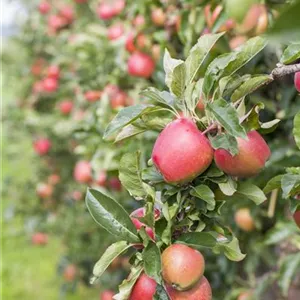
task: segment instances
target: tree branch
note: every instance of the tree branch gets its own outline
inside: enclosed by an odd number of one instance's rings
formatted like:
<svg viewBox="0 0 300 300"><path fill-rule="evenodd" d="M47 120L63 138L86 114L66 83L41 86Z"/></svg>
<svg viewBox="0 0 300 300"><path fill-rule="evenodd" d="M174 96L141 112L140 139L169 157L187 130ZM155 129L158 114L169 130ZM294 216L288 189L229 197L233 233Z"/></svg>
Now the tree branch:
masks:
<svg viewBox="0 0 300 300"><path fill-rule="evenodd" d="M285 76L289 74L292 74L300 71L300 62L299 64L289 65L277 64L277 68L276 68L272 71L271 76L274 79L279 78Z"/></svg>

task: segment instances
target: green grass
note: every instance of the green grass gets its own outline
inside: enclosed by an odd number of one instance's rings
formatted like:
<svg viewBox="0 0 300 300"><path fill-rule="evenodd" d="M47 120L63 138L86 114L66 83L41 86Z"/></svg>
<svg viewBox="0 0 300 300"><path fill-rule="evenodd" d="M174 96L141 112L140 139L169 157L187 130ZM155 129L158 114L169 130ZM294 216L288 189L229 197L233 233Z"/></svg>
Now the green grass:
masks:
<svg viewBox="0 0 300 300"><path fill-rule="evenodd" d="M68 294L64 297L60 297L59 291L63 280L56 273L56 266L59 259L63 252L62 246L59 240L54 236L50 236L48 245L44 247L33 246L30 242L30 237L26 232L24 226L24 219L20 216L14 215L10 218L7 218L7 210L13 205L17 206L19 202L18 196L22 193L28 193L24 185L34 171L31 165L33 154L31 148L31 137L21 130L22 124L16 125L9 121L10 112L8 103L14 100L14 91L13 86L17 83L4 78L2 89L5 85L5 90L1 89L5 108L4 117L3 131L1 143L2 163L1 169L2 173L1 181L5 191L2 196L1 240L2 250L2 266L1 270L2 286L2 299L9 300L18 299L27 300L44 299L42 300L65 299L69 300L90 299L99 299L99 290L88 288L80 284L74 294ZM29 193L28 198L33 197Z"/></svg>

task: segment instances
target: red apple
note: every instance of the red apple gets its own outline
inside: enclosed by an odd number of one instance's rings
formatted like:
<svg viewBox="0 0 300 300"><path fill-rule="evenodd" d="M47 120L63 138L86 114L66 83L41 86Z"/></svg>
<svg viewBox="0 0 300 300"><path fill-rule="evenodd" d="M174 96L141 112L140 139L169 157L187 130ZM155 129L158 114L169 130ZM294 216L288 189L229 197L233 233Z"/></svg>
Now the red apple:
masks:
<svg viewBox="0 0 300 300"><path fill-rule="evenodd" d="M252 300L253 298L253 292L251 291L245 291L243 292L239 295L237 300Z"/></svg>
<svg viewBox="0 0 300 300"><path fill-rule="evenodd" d="M132 23L134 27L141 27L145 25L145 19L143 15L138 15L133 19Z"/></svg>
<svg viewBox="0 0 300 300"><path fill-rule="evenodd" d="M36 153L40 155L44 155L48 153L50 151L51 147L51 143L49 139L45 138L38 138L33 144L34 149Z"/></svg>
<svg viewBox="0 0 300 300"><path fill-rule="evenodd" d="M156 288L157 284L154 279L153 279L149 277L144 273L142 273L136 282L132 290L130 295L129 300L152 300L156 292Z"/></svg>
<svg viewBox="0 0 300 300"><path fill-rule="evenodd" d="M199 131L196 125L192 120L185 118L179 118L167 125L165 129L160 134L155 143L152 154L152 161L163 176L166 182L173 183L173 184L189 182L202 173L208 168L212 161L213 157L213 150L206 136Z"/></svg>
<svg viewBox="0 0 300 300"><path fill-rule="evenodd" d="M53 189L52 185L51 185L47 183L39 183L37 186L36 191L38 196L42 198L47 198L51 197L53 193Z"/></svg>
<svg viewBox="0 0 300 300"><path fill-rule="evenodd" d="M121 108L125 106L126 106L127 102L127 97L128 97L126 93L122 91L118 91L117 93L110 98L110 103L112 108L115 109Z"/></svg>
<svg viewBox="0 0 300 300"><path fill-rule="evenodd" d="M112 190L116 191L120 191L122 190L122 186L120 181L117 177L113 177L109 179L109 186Z"/></svg>
<svg viewBox="0 0 300 300"><path fill-rule="evenodd" d="M105 171L101 171L97 174L96 181L96 182L98 185L103 187L106 186L107 179L107 175Z"/></svg>
<svg viewBox="0 0 300 300"><path fill-rule="evenodd" d="M65 26L66 24L65 20L62 16L58 15L50 15L48 18L48 26L50 31L55 32L59 29Z"/></svg>
<svg viewBox="0 0 300 300"><path fill-rule="evenodd" d="M48 235L44 233L39 232L32 234L32 243L35 245L46 245L48 242Z"/></svg>
<svg viewBox="0 0 300 300"><path fill-rule="evenodd" d="M166 15L162 8L154 8L151 13L151 19L154 24L158 26L164 26L164 25L166 21Z"/></svg>
<svg viewBox="0 0 300 300"><path fill-rule="evenodd" d="M253 217L251 215L249 208L241 208L236 211L234 218L236 223L238 227L244 231L249 232L253 231L255 229L255 225Z"/></svg>
<svg viewBox="0 0 300 300"><path fill-rule="evenodd" d="M104 20L108 20L116 16L122 12L125 6L125 1L123 0L106 1L108 0L101 2L97 10L98 17Z"/></svg>
<svg viewBox="0 0 300 300"><path fill-rule="evenodd" d="M115 24L108 28L108 30L107 35L109 40L116 40L121 37L124 33L124 26L121 24Z"/></svg>
<svg viewBox="0 0 300 300"><path fill-rule="evenodd" d="M60 112L64 115L69 115L71 112L73 108L73 102L69 100L65 100L59 103L59 108Z"/></svg>
<svg viewBox="0 0 300 300"><path fill-rule="evenodd" d="M110 290L107 290L103 291L100 295L100 300L113 300L114 292Z"/></svg>
<svg viewBox="0 0 300 300"><path fill-rule="evenodd" d="M162 276L166 283L170 285L175 289L180 291L187 290L193 287L200 279L203 275L205 267L205 262L202 254L198 251L192 248L182 244L173 244L164 250L162 254Z"/></svg>
<svg viewBox="0 0 300 300"><path fill-rule="evenodd" d="M294 84L297 91L300 92L300 72L296 72L294 76Z"/></svg>
<svg viewBox="0 0 300 300"><path fill-rule="evenodd" d="M207 279L203 276L200 280L195 286L190 289L186 291L179 291L173 288L173 287L169 285L167 286L167 290L169 295L172 300L211 300L212 298L212 292L211 287Z"/></svg>
<svg viewBox="0 0 300 300"><path fill-rule="evenodd" d="M72 264L68 264L70 265L67 265L63 273L63 275L64 279L68 282L71 282L75 280L77 273L77 269L76 265Z"/></svg>
<svg viewBox="0 0 300 300"><path fill-rule="evenodd" d="M41 1L38 6L39 12L42 14L46 14L51 10L51 6L49 2L47 1Z"/></svg>
<svg viewBox="0 0 300 300"><path fill-rule="evenodd" d="M92 103L97 101L100 100L102 93L101 91L94 90L91 90L87 91L84 95L84 96L87 101Z"/></svg>
<svg viewBox="0 0 300 300"><path fill-rule="evenodd" d="M233 157L227 150L221 149L217 149L214 156L216 164L221 170L230 175L244 178L253 176L260 172L264 167L266 162L269 158L271 154L270 150L267 144L264 140L259 133L253 130L247 133L247 139L237 138L238 146L239 153Z"/></svg>
<svg viewBox="0 0 300 300"><path fill-rule="evenodd" d="M74 192L73 190L72 196L75 201L80 201L81 200L83 195L82 192L81 192L77 190L75 190Z"/></svg>
<svg viewBox="0 0 300 300"><path fill-rule="evenodd" d="M293 216L295 222L300 229L300 210L299 210L295 212Z"/></svg>
<svg viewBox="0 0 300 300"><path fill-rule="evenodd" d="M66 5L62 7L59 10L59 15L64 18L67 24L69 24L73 22L75 17L75 15L73 7L68 5Z"/></svg>
<svg viewBox="0 0 300 300"><path fill-rule="evenodd" d="M131 56L128 61L127 68L128 66L128 73L133 76L147 78L151 77L151 76L155 70L155 63L152 58L148 55L144 53L140 52L136 52L131 55Z"/></svg>
<svg viewBox="0 0 300 300"><path fill-rule="evenodd" d="M134 41L135 37L134 33L132 32L131 32L127 35L125 45L126 50L130 53L133 53L136 49Z"/></svg>
<svg viewBox="0 0 300 300"><path fill-rule="evenodd" d="M49 92L50 93L55 92L58 88L58 81L56 79L52 78L45 78L43 81L43 89L45 92Z"/></svg>
<svg viewBox="0 0 300 300"><path fill-rule="evenodd" d="M90 162L83 160L78 162L77 162L74 169L74 173L73 174L76 181L82 183L88 183L91 181L92 177L92 170Z"/></svg>
<svg viewBox="0 0 300 300"><path fill-rule="evenodd" d="M34 94L35 92L36 94L39 93L43 92L44 88L44 84L43 81L39 81L35 82L32 89Z"/></svg>
<svg viewBox="0 0 300 300"><path fill-rule="evenodd" d="M48 182L50 185L54 185L58 184L61 180L61 177L57 174L53 173L55 174L51 174L48 178Z"/></svg>
<svg viewBox="0 0 300 300"><path fill-rule="evenodd" d="M34 76L38 76L41 75L42 71L44 67L45 63L44 59L40 58L40 59L35 60L31 67L31 72Z"/></svg>

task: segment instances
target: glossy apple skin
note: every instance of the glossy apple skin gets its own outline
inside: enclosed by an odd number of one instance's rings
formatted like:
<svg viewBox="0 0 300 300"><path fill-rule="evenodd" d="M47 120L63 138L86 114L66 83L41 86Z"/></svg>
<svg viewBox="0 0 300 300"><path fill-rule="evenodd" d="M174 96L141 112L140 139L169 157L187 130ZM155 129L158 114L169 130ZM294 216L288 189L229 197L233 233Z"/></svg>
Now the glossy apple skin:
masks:
<svg viewBox="0 0 300 300"><path fill-rule="evenodd" d="M200 279L203 275L205 267L205 262L202 254L198 251L192 248L182 244L173 244L164 250L162 254L162 276L166 283L167 283L177 290L183 291L192 288Z"/></svg>
<svg viewBox="0 0 300 300"><path fill-rule="evenodd" d="M144 217L145 215L145 208L141 208L137 209L130 214L131 219L137 230L140 230L144 225L145 229L145 230L149 237L153 240L155 240L155 235L153 229L141 222L138 218ZM155 208L154 215L155 220L157 220L160 216L160 212L157 208L156 210ZM139 249L143 248L143 245L136 245L135 248Z"/></svg>
<svg viewBox="0 0 300 300"><path fill-rule="evenodd" d="M252 216L251 215L250 210L247 208L242 208L238 210L237 210L234 217L236 223L238 227L244 231L249 232L253 231L255 228L255 224Z"/></svg>
<svg viewBox="0 0 300 300"><path fill-rule="evenodd" d="M300 94L300 72L296 72L294 76L294 84L296 89Z"/></svg>
<svg viewBox="0 0 300 300"><path fill-rule="evenodd" d="M173 288L169 285L167 286L167 290L171 300L211 300L212 298L212 292L211 287L207 279L203 276L200 280L195 286L190 289L186 291L179 291Z"/></svg>
<svg viewBox="0 0 300 300"><path fill-rule="evenodd" d="M237 138L239 152L237 155L233 156L227 151L223 149L217 149L215 152L214 158L217 165L221 170L230 175L239 177L244 178L251 177L255 175L261 171L264 167L266 162L269 158L271 154L270 150L265 140L261 137L259 133L255 131L250 131L247 135L247 139Z"/></svg>
<svg viewBox="0 0 300 300"><path fill-rule="evenodd" d="M73 108L73 102L68 100L66 100L59 103L59 108L60 112L64 115L69 115L71 112Z"/></svg>
<svg viewBox="0 0 300 300"><path fill-rule="evenodd" d="M110 290L106 290L102 292L100 296L100 300L113 300L114 292Z"/></svg>
<svg viewBox="0 0 300 300"><path fill-rule="evenodd" d="M135 284L130 295L129 300L153 300L153 297L156 291L156 287L157 285L154 279L148 277L144 272L138 279Z"/></svg>
<svg viewBox="0 0 300 300"><path fill-rule="evenodd" d="M213 150L207 138L198 129L196 125L192 120L185 118L179 118L169 124L160 134L155 143L152 154L152 158L153 162L164 178L167 183L177 184L189 182L206 170L211 163L213 158Z"/></svg>
<svg viewBox="0 0 300 300"><path fill-rule="evenodd" d="M74 169L74 177L77 182L84 183L88 183L91 181L92 177L92 171L90 163L87 161L82 160L82 161L77 162Z"/></svg>
<svg viewBox="0 0 300 300"><path fill-rule="evenodd" d="M293 216L295 222L300 229L300 210L299 210L295 212Z"/></svg>
<svg viewBox="0 0 300 300"><path fill-rule="evenodd" d="M146 78L150 78L153 73L155 69L155 63L152 58L148 55L141 52L134 52L130 57L127 65L128 73L132 76Z"/></svg>
<svg viewBox="0 0 300 300"><path fill-rule="evenodd" d="M43 155L47 154L50 150L52 145L49 139L45 138L41 138L37 140L33 143L33 146L36 153L42 156Z"/></svg>

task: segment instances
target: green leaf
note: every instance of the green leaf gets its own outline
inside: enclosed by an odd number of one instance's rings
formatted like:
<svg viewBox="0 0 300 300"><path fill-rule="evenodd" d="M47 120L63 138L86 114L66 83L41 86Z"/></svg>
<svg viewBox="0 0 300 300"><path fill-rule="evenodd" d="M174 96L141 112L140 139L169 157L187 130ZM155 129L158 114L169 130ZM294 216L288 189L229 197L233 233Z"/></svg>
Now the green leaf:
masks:
<svg viewBox="0 0 300 300"><path fill-rule="evenodd" d="M142 170L142 178L144 181L148 181L152 183L157 183L164 182L164 178L163 177L157 170L154 166Z"/></svg>
<svg viewBox="0 0 300 300"><path fill-rule="evenodd" d="M278 175L269 180L263 190L264 193L267 194L274 190L275 189L281 188L281 180L283 176L284 175Z"/></svg>
<svg viewBox="0 0 300 300"><path fill-rule="evenodd" d="M215 118L225 129L228 133L236 137L246 138L246 134L245 130L239 123L239 118L237 112L231 104L226 102L224 99L218 99L211 103L208 103L207 107L210 112L212 113Z"/></svg>
<svg viewBox="0 0 300 300"><path fill-rule="evenodd" d="M285 49L281 58L280 61L283 64L288 64L292 63L300 58L300 42L296 43L293 43L290 45Z"/></svg>
<svg viewBox="0 0 300 300"><path fill-rule="evenodd" d="M230 177L228 177L228 180L224 183L220 183L218 184L220 189L224 195L228 196L232 196L237 190L237 185L236 181L235 181Z"/></svg>
<svg viewBox="0 0 300 300"><path fill-rule="evenodd" d="M182 60L174 59L171 57L169 52L166 48L163 61L163 64L166 76L165 77L165 82L166 84L169 88L171 91L171 85L173 81L173 72L175 68L179 65L184 63Z"/></svg>
<svg viewBox="0 0 300 300"><path fill-rule="evenodd" d="M143 266L141 265L134 267L131 268L131 271L127 279L125 279L119 287L119 292L118 294L114 296L114 300L128 300L130 296L132 289L143 270Z"/></svg>
<svg viewBox="0 0 300 300"><path fill-rule="evenodd" d="M185 73L186 75L185 64L183 63L175 67L173 71L172 81L170 85L170 91L180 99L183 99L183 97L185 89Z"/></svg>
<svg viewBox="0 0 300 300"><path fill-rule="evenodd" d="M156 292L153 299L156 300L168 300L170 299L164 287L163 286L158 284L156 287Z"/></svg>
<svg viewBox="0 0 300 300"><path fill-rule="evenodd" d="M143 251L143 255L144 267L145 273L150 277L156 280L159 284L162 280L161 279L161 256L160 251L156 244L153 242L149 242L147 246Z"/></svg>
<svg viewBox="0 0 300 300"><path fill-rule="evenodd" d="M222 133L213 137L209 136L209 139L214 150L215 149L224 149L228 151L233 155L239 154L238 153L238 147L236 138L234 136L224 133Z"/></svg>
<svg viewBox="0 0 300 300"><path fill-rule="evenodd" d="M223 77L227 76L232 75L247 63L261 51L265 47L267 43L263 38L259 37L255 37L250 39L238 50L231 53L224 54L218 57L212 61L207 70L204 79L203 91L207 97L209 95L215 83Z"/></svg>
<svg viewBox="0 0 300 300"><path fill-rule="evenodd" d="M124 241L120 241L115 243L108 247L104 253L95 265L93 269L93 273L94 277L91 279L91 283L93 283L100 277L114 260L114 259L120 255L130 247L133 246Z"/></svg>
<svg viewBox="0 0 300 300"><path fill-rule="evenodd" d="M210 51L215 44L224 34L224 31L223 33L215 34L211 34L203 35L198 39L197 44L193 46L193 47L190 51L190 53L185 62L186 70L186 83L187 85L193 82L196 78L196 76L199 70L203 64Z"/></svg>
<svg viewBox="0 0 300 300"><path fill-rule="evenodd" d="M268 83L268 82L272 81L272 78L268 75L256 75L251 78L250 78L245 82L238 87L234 92L231 97L231 100L234 102L242 98L251 93L263 85Z"/></svg>
<svg viewBox="0 0 300 300"><path fill-rule="evenodd" d="M279 276L278 283L283 295L283 296L287 297L288 296L289 288L294 278L295 278L299 271L300 267L300 254L298 251L298 253L288 255L288 256L284 257L282 262L281 263L279 271Z"/></svg>
<svg viewBox="0 0 300 300"><path fill-rule="evenodd" d="M240 182L238 186L237 193L242 195L253 201L256 205L258 205L265 201L267 199L265 195L261 189L255 185L251 183L247 182Z"/></svg>
<svg viewBox="0 0 300 300"><path fill-rule="evenodd" d="M135 243L139 242L136 229L129 216L125 210L118 202L97 190L93 189L88 189L86 196L86 204L89 211L92 216L97 223L106 230L120 239L129 242Z"/></svg>
<svg viewBox="0 0 300 300"><path fill-rule="evenodd" d="M168 92L164 91L160 91L153 87L150 87L140 92L140 96L141 95L147 98L148 98L158 104L161 105L165 106L172 109L173 108L175 107L175 98Z"/></svg>
<svg viewBox="0 0 300 300"><path fill-rule="evenodd" d="M286 198L290 197L290 196L300 192L300 175L294 174L284 174L281 180L281 184L283 192L283 197Z"/></svg>
<svg viewBox="0 0 300 300"><path fill-rule="evenodd" d="M140 153L138 150L135 154L131 153L127 153L122 157L120 161L119 172L119 178L122 184L128 191L132 196L139 200L141 200L146 194L143 188L143 184L142 179L140 167Z"/></svg>
<svg viewBox="0 0 300 300"><path fill-rule="evenodd" d="M300 149L300 112L298 112L295 117L294 120L294 126L293 133L295 141L299 149Z"/></svg>
<svg viewBox="0 0 300 300"><path fill-rule="evenodd" d="M131 106L127 107L121 110L109 124L105 130L103 138L106 140L111 137L114 133L123 127L131 123L137 119L144 114L152 112L158 109L157 108L156 106L143 104L137 104L139 105Z"/></svg>
<svg viewBox="0 0 300 300"><path fill-rule="evenodd" d="M142 133L146 131L146 129L140 128L135 126L131 124L130 124L126 126L122 128L122 129L117 136L115 140L115 142L119 142L126 139L137 135Z"/></svg>
<svg viewBox="0 0 300 300"><path fill-rule="evenodd" d="M217 243L216 233L202 232L188 232L190 233L185 233L180 236L176 241L176 243L182 243L187 245L193 248L202 250L201 249L202 247L211 248L215 247Z"/></svg>
<svg viewBox="0 0 300 300"><path fill-rule="evenodd" d="M244 259L246 255L241 252L239 245L238 239L234 236L232 240L229 242L225 240L220 239L217 244L214 248L214 251L218 253L221 252L223 252L228 259L232 261L240 261Z"/></svg>
<svg viewBox="0 0 300 300"><path fill-rule="evenodd" d="M213 191L206 185L202 184L195 187L191 187L193 188L190 192L191 195L201 199L205 201L207 204L207 209L209 210L213 210L215 207L216 202L215 201L215 197Z"/></svg>

